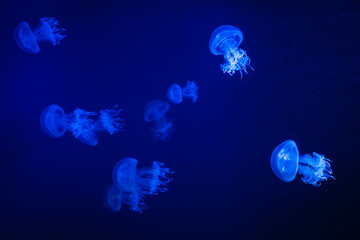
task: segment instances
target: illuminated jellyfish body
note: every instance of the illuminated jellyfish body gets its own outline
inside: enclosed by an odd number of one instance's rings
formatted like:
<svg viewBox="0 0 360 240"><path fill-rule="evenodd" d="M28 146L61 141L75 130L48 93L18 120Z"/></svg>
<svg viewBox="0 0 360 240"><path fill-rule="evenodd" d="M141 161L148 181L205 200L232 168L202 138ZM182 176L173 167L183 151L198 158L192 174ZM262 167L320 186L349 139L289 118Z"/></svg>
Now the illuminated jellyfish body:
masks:
<svg viewBox="0 0 360 240"><path fill-rule="evenodd" d="M173 84L168 88L167 92L167 96L170 102L177 104L181 103L183 99L183 98L187 98L192 99L193 102L196 102L198 98L198 89L199 89L197 85L194 81L187 81L187 84L182 88L177 84Z"/></svg>
<svg viewBox="0 0 360 240"><path fill-rule="evenodd" d="M61 137L67 130L71 132L75 138L79 139L82 143L94 146L98 145L98 139L96 133L100 131L107 130L111 134L120 130L123 126L121 123L122 119L118 118L118 114L121 110L116 111L112 109L102 110L100 112L100 118L97 120L93 119L97 116L97 113L88 111L81 109L77 108L73 112L69 114L65 114L64 110L58 105L52 104L45 109L42 113L40 119L40 123L42 128L45 133L52 137L57 138Z"/></svg>
<svg viewBox="0 0 360 240"><path fill-rule="evenodd" d="M66 29L58 28L58 21L54 18L40 18L40 24L36 26L33 30L31 30L28 23L23 21L18 24L15 30L14 35L15 41L19 48L24 51L30 53L35 54L39 52L40 48L37 42L50 42L54 46L60 43L61 40L66 36L61 33Z"/></svg>
<svg viewBox="0 0 360 240"><path fill-rule="evenodd" d="M144 113L144 119L146 122L150 122L154 121L154 124L151 130L155 140L159 140L165 142L166 142L169 137L173 127L172 121L169 120L165 115L165 113L169 110L170 106L171 105L167 102L162 100L153 100L146 105Z"/></svg>
<svg viewBox="0 0 360 240"><path fill-rule="evenodd" d="M116 212L120 210L121 209L122 193L121 191L112 184L109 184L105 189L103 195L103 201L105 206L110 210L114 212Z"/></svg>
<svg viewBox="0 0 360 240"><path fill-rule="evenodd" d="M238 48L243 40L243 35L240 29L237 28L230 25L224 25L215 29L212 34L210 38L209 45L210 51L215 55L223 55L224 59L224 63L219 66L223 72L232 75L237 71L239 71L242 78L243 72L247 73L246 66L253 70L250 64L250 59L244 50L240 48Z"/></svg>
<svg viewBox="0 0 360 240"><path fill-rule="evenodd" d="M145 168L137 169L137 160L132 158L125 158L117 163L114 167L112 175L113 181L114 186L122 192L122 202L130 207L130 210L139 212L141 213L143 209L148 208L144 202L145 197L149 195L156 195L160 192L164 192L168 189L163 187L172 180L166 175L171 173L168 168L164 168L162 163L155 161L154 160L152 168Z"/></svg>
<svg viewBox="0 0 360 240"><path fill-rule="evenodd" d="M314 152L312 156L309 154L299 156L299 152L296 143L292 140L287 140L276 147L271 156L271 166L273 171L278 178L285 182L290 182L294 180L297 173L302 175L302 180L304 183L311 184L315 186L320 186L322 181L326 180L330 178L336 179L332 175L332 170L330 164L331 160L327 159L322 155Z"/></svg>

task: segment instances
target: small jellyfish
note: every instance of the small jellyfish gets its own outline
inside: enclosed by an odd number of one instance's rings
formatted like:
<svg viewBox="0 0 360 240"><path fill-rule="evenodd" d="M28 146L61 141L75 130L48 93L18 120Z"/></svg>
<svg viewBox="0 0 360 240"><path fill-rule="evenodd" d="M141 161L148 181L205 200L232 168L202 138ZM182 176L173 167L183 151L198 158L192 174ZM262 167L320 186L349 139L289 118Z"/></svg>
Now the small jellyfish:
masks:
<svg viewBox="0 0 360 240"><path fill-rule="evenodd" d="M167 92L167 96L170 102L177 104L181 103L183 98L182 92L182 88L177 84L173 84L168 88Z"/></svg>
<svg viewBox="0 0 360 240"><path fill-rule="evenodd" d="M152 121L156 121L151 129L151 130L155 139L155 140L159 140L165 142L166 142L169 137L170 133L172 130L173 125L171 121L170 121L166 118L165 113L169 110L170 106L171 105L167 102L162 100L153 100L146 105L144 113L144 120L148 122Z"/></svg>
<svg viewBox="0 0 360 240"><path fill-rule="evenodd" d="M135 211L141 213L143 209L147 208L144 202L146 196L151 195L156 195L160 192L164 192L168 189L164 187L173 180L166 175L171 173L168 168L164 168L162 163L155 161L154 160L152 168L141 168L137 170L137 160L132 158L125 158L117 163L114 167L112 176L113 180L113 184L122 192L122 202L125 204L130 206L130 210Z"/></svg>
<svg viewBox="0 0 360 240"><path fill-rule="evenodd" d="M150 122L156 120L160 118L169 110L170 106L171 105L167 102L162 100L153 100L147 104L145 108L144 115L144 119L146 122Z"/></svg>
<svg viewBox="0 0 360 240"><path fill-rule="evenodd" d="M19 48L24 51L30 53L35 54L39 52L40 48L37 42L50 42L54 46L60 43L61 40L66 36L61 34L66 29L58 28L58 21L54 18L40 18L40 24L35 27L34 30L31 30L28 23L23 21L18 24L15 30L14 35L15 41Z"/></svg>
<svg viewBox="0 0 360 240"><path fill-rule="evenodd" d="M110 210L114 212L116 212L120 210L121 208L122 196L122 192L118 189L112 184L109 184L105 189L103 195L103 202L106 207Z"/></svg>
<svg viewBox="0 0 360 240"><path fill-rule="evenodd" d="M173 125L171 120L170 120L165 116L163 116L155 121L155 122L152 128L151 126L151 131L155 140L161 141L163 142L167 142L167 141L170 136L170 134L173 130Z"/></svg>
<svg viewBox="0 0 360 240"><path fill-rule="evenodd" d="M117 117L120 111L121 110L108 109L100 111L100 116L97 120L98 113L91 112L78 108L69 114L65 114L62 108L58 105L52 104L43 111L40 118L40 123L43 131L52 137L57 138L61 137L67 130L73 134L75 138L79 139L82 143L94 146L98 144L98 140L96 132L107 130L111 134L112 134L122 129L121 119Z"/></svg>
<svg viewBox="0 0 360 240"><path fill-rule="evenodd" d="M230 25L224 25L215 29L212 34L210 38L209 45L210 51L215 55L223 55L225 62L219 66L223 71L225 73L232 75L238 70L243 77L243 72L247 73L246 65L253 70L250 64L250 59L244 50L238 48L243 40L243 35L240 29L237 28Z"/></svg>
<svg viewBox="0 0 360 240"><path fill-rule="evenodd" d="M183 98L188 98L192 99L193 102L196 102L198 98L198 89L199 89L197 85L194 81L187 81L187 84L182 88L177 84L173 84L168 88L167 93L168 98L170 102L177 104L181 103Z"/></svg>
<svg viewBox="0 0 360 240"><path fill-rule="evenodd" d="M331 160L327 159L322 155L314 152L312 157L310 154L303 155L299 157L299 152L296 143L292 140L287 140L276 147L273 152L271 156L271 166L273 171L278 178L285 182L289 182L294 180L297 173L302 175L302 181L313 185L317 187L321 185L321 181L328 180L326 179L330 178L336 179L332 176L332 170L330 164Z"/></svg>

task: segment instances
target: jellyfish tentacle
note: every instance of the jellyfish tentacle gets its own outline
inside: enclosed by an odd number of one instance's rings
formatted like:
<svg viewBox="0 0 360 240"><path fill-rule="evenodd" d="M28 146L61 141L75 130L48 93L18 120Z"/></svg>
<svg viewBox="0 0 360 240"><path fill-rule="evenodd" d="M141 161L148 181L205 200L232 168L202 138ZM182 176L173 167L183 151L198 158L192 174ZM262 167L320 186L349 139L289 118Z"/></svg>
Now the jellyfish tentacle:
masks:
<svg viewBox="0 0 360 240"><path fill-rule="evenodd" d="M83 137L87 137L93 134L93 130L95 126L94 121L91 117L96 115L98 114L94 112L90 112L82 109L77 108L73 113L68 115L67 118L67 123L69 131L71 131L75 138Z"/></svg>
<svg viewBox="0 0 360 240"><path fill-rule="evenodd" d="M123 109L119 109L118 105L115 105L113 108L109 109L101 110L100 113L100 120L101 124L100 125L104 128L112 135L117 132L125 130L123 128L125 124L122 122L125 120L117 116L123 111Z"/></svg>
<svg viewBox="0 0 360 240"><path fill-rule="evenodd" d="M192 98L192 101L195 102L197 101L198 97L198 92L199 88L195 82L193 81L187 81L187 83L182 89L182 96L186 98Z"/></svg>
<svg viewBox="0 0 360 240"><path fill-rule="evenodd" d="M52 43L53 45L54 46L60 43L62 39L66 37L67 36L62 34L62 32L66 30L65 29L58 27L58 19L57 21L55 17L45 17L40 19L40 23L33 31L34 35L35 35L38 42L44 41L48 41Z"/></svg>
<svg viewBox="0 0 360 240"><path fill-rule="evenodd" d="M317 187L321 185L321 181L327 180L329 178L335 179L332 175L332 170L330 164L330 160L324 157L324 155L318 154L314 152L312 155L308 154L299 157L299 166L298 173L302 176L301 180L305 183L311 184Z"/></svg>

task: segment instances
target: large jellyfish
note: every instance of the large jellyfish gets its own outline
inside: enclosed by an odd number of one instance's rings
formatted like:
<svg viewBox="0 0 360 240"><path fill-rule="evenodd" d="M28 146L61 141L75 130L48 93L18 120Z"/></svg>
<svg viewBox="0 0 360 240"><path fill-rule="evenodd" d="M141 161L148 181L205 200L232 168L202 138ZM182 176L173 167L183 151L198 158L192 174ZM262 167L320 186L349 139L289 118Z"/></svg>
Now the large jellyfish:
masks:
<svg viewBox="0 0 360 240"><path fill-rule="evenodd" d="M326 179L331 178L335 179L332 175L332 170L330 164L331 160L327 159L322 155L314 152L312 156L309 154L299 156L299 152L296 143L292 140L287 140L282 143L276 147L271 156L271 166L273 171L278 178L285 182L289 182L294 180L297 173L302 175L302 181L305 183L311 184L317 187L321 185L321 181L328 180Z"/></svg>
<svg viewBox="0 0 360 240"><path fill-rule="evenodd" d="M171 181L173 180L166 175L171 173L168 168L164 168L162 163L155 161L154 160L152 168L143 168L137 169L137 160L132 158L126 158L121 160L114 166L112 175L113 183L122 193L122 202L130 207L130 210L139 212L140 213L146 208L146 204L144 202L145 197L149 195L156 195L160 192L164 192L168 189L164 186Z"/></svg>
<svg viewBox="0 0 360 240"><path fill-rule="evenodd" d="M183 99L183 97L186 98L192 99L193 102L196 102L198 98L198 89L199 89L197 85L194 81L187 81L187 84L182 88L177 84L173 84L168 88L167 92L167 96L170 102L177 104L181 103Z"/></svg>
<svg viewBox="0 0 360 240"><path fill-rule="evenodd" d="M253 70L250 64L250 59L244 50L240 48L238 48L243 40L243 35L240 29L237 28L230 25L224 25L215 29L212 34L210 38L209 45L210 51L215 55L223 55L225 62L219 66L223 72L232 75L238 70L243 77L243 72L247 73L247 66Z"/></svg>
<svg viewBox="0 0 360 240"><path fill-rule="evenodd" d="M121 209L122 193L121 191L112 184L109 184L105 189L103 195L103 201L105 206L110 210L114 212L116 212L120 210Z"/></svg>
<svg viewBox="0 0 360 240"><path fill-rule="evenodd" d="M97 120L96 118L98 114L94 112L91 112L78 108L69 114L65 114L64 110L59 105L52 104L43 111L40 118L40 123L43 131L52 137L57 138L61 137L68 129L73 135L83 143L93 146L98 145L98 139L96 133L102 131L107 130L111 134L123 129L123 124L121 123L122 119L117 116L121 110L108 109L100 111L100 116Z"/></svg>
<svg viewBox="0 0 360 240"><path fill-rule="evenodd" d="M30 53L35 54L39 52L40 48L37 42L50 42L54 46L60 43L63 38L66 36L61 33L66 30L58 27L58 21L54 18L40 18L40 24L36 26L33 30L31 30L28 23L23 21L18 24L15 30L14 35L15 41L19 48L24 51Z"/></svg>
<svg viewBox="0 0 360 240"><path fill-rule="evenodd" d="M165 115L165 113L169 110L170 106L171 105L167 102L162 100L153 100L146 105L144 113L144 120L148 122L154 121L155 122L151 130L155 139L155 140L159 140L165 142L166 142L169 137L172 130L173 130L173 126L172 121L168 119Z"/></svg>

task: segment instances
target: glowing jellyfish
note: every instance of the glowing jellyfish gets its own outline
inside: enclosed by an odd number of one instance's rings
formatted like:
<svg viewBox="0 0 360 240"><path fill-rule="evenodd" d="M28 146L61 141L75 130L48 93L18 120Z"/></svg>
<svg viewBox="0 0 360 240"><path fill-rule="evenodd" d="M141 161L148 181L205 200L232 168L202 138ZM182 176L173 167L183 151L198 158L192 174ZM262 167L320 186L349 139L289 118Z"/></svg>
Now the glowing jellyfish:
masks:
<svg viewBox="0 0 360 240"><path fill-rule="evenodd" d="M210 51L215 55L223 55L225 63L221 64L220 67L224 73L228 73L232 75L237 71L239 71L242 78L243 72L247 73L247 66L253 70L250 64L250 59L244 50L238 48L243 40L243 35L240 29L237 28L230 25L224 25L215 29L212 34L210 38L209 45Z"/></svg>
<svg viewBox="0 0 360 240"><path fill-rule="evenodd" d="M162 100L153 100L146 105L144 113L144 120L148 122L152 121L156 121L151 129L151 130L155 139L155 140L159 140L165 142L166 142L169 137L172 130L173 125L171 121L165 116L165 113L169 110L170 106L171 105L167 102Z"/></svg>
<svg viewBox="0 0 360 240"><path fill-rule="evenodd" d="M91 112L78 108L69 114L65 114L64 110L59 105L52 104L43 111L40 118L40 123L42 128L45 133L52 137L57 138L61 137L67 130L69 131L78 139L83 143L93 146L98 145L98 140L96 132L107 130L111 134L120 130L122 130L123 124L121 123L122 119L117 116L121 110L108 109L100 111L100 116L98 120L96 118L98 114L94 112Z"/></svg>
<svg viewBox="0 0 360 240"><path fill-rule="evenodd" d="M37 42L50 42L54 46L60 43L61 40L66 36L61 33L66 29L58 28L58 21L54 18L40 18L40 24L33 29L35 30L31 30L28 23L23 21L18 24L15 30L14 35L15 41L19 48L24 51L30 53L35 54L39 52L40 48Z"/></svg>
<svg viewBox="0 0 360 240"><path fill-rule="evenodd" d="M116 212L120 210L121 209L122 193L119 189L116 188L113 184L109 184L105 189L103 195L103 201L105 206L110 210L114 212Z"/></svg>
<svg viewBox="0 0 360 240"><path fill-rule="evenodd" d="M118 117L118 116L122 110L123 109L118 109L118 105L116 105L111 109L100 110L100 119L99 123L96 128L96 131L101 131L104 129L110 133L110 135L112 135L117 132L119 131L123 131L124 124L123 122L124 120Z"/></svg>
<svg viewBox="0 0 360 240"><path fill-rule="evenodd" d="M322 155L314 152L312 156L309 154L303 155L299 157L299 152L296 143L292 140L287 140L276 147L271 156L271 166L273 171L278 178L285 182L289 182L294 180L297 173L302 175L302 181L316 186L320 186L322 181L327 180L327 178L331 178L335 179L332 175L332 170L330 164L331 160L327 159Z"/></svg>
<svg viewBox="0 0 360 240"><path fill-rule="evenodd" d="M143 168L137 169L137 160L132 158L125 158L117 163L114 167L112 175L114 187L115 185L122 193L122 202L125 204L130 206L130 210L135 211L142 212L142 210L146 208L146 204L144 202L145 197L149 195L156 195L160 192L164 192L168 189L165 188L166 184L173 180L166 175L171 173L168 168L164 168L162 163L155 161L154 160L152 168Z"/></svg>
<svg viewBox="0 0 360 240"><path fill-rule="evenodd" d="M198 89L199 89L197 85L194 81L187 81L187 84L182 88L177 84L173 84L168 88L167 93L168 98L170 102L177 104L181 103L184 96L185 99L186 98L192 99L193 102L196 102L198 98Z"/></svg>

